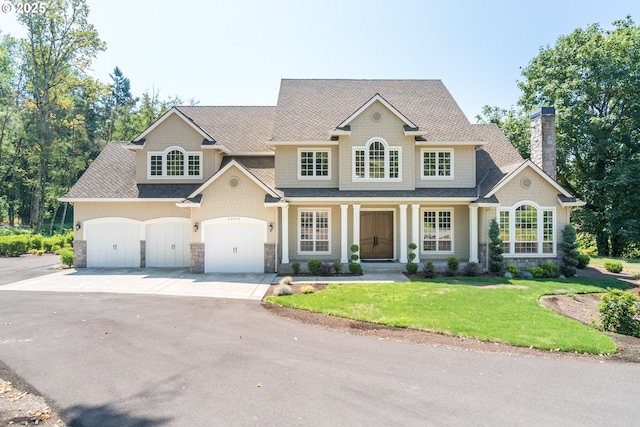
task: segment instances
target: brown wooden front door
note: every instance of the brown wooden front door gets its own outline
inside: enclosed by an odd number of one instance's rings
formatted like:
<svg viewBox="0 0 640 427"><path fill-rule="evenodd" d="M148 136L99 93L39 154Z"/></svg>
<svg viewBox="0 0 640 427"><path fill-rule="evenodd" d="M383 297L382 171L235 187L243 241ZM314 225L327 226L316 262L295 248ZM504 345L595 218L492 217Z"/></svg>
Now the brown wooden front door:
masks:
<svg viewBox="0 0 640 427"><path fill-rule="evenodd" d="M389 211L365 211L360 213L360 255L361 259L393 259L393 212Z"/></svg>

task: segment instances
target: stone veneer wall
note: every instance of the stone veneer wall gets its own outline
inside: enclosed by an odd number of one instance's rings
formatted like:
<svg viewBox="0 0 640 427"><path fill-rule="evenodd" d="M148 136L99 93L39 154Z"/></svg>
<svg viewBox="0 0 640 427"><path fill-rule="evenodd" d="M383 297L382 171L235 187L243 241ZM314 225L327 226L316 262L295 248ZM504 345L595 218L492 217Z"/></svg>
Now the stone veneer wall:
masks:
<svg viewBox="0 0 640 427"><path fill-rule="evenodd" d="M73 244L74 254L74 268L86 268L87 264L87 244L86 240L74 240Z"/></svg>
<svg viewBox="0 0 640 427"><path fill-rule="evenodd" d="M276 272L276 247L275 243L264 243L264 273L272 273Z"/></svg>
<svg viewBox="0 0 640 427"><path fill-rule="evenodd" d="M531 152L530 159L552 178L556 180L556 136L555 109L552 107L542 107L531 114L530 133L531 131L531 145L530 150Z"/></svg>
<svg viewBox="0 0 640 427"><path fill-rule="evenodd" d="M146 240L141 240L140 243L140 268L146 268Z"/></svg>
<svg viewBox="0 0 640 427"><path fill-rule="evenodd" d="M190 272L194 274L203 274L205 269L204 263L205 259L205 247L204 243L190 243Z"/></svg>

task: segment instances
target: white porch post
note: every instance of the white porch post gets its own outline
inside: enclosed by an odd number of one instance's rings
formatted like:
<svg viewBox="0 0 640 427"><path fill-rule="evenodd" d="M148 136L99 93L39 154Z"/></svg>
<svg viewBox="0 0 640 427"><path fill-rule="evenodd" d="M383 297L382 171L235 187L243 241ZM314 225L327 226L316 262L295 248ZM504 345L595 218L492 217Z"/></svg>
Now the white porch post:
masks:
<svg viewBox="0 0 640 427"><path fill-rule="evenodd" d="M349 255L348 240L348 206L349 205L345 204L340 205L341 209L341 256L340 263L348 263L350 254Z"/></svg>
<svg viewBox="0 0 640 427"><path fill-rule="evenodd" d="M418 246L416 250L415 249L416 257L413 262L420 264L420 251L421 245L419 231L419 212L420 204L411 204L412 220L412 225L411 229L412 243L414 243Z"/></svg>
<svg viewBox="0 0 640 427"><path fill-rule="evenodd" d="M360 204L353 204L353 240L352 244L360 245ZM359 258L356 262L360 262ZM361 253L358 251L358 255Z"/></svg>
<svg viewBox="0 0 640 427"><path fill-rule="evenodd" d="M407 204L399 204L400 212L400 253L399 262L404 263L408 263L407 250L407 244L408 246L407 237Z"/></svg>
<svg viewBox="0 0 640 427"><path fill-rule="evenodd" d="M470 205L469 207L470 211L469 220L470 223L469 234L470 249L469 256L469 262L473 262L477 263L479 261L478 256L478 206Z"/></svg>
<svg viewBox="0 0 640 427"><path fill-rule="evenodd" d="M282 261L281 259L282 264L289 264L289 217L288 213L289 209L288 203L287 205L281 205L282 213L281 235L282 241Z"/></svg>

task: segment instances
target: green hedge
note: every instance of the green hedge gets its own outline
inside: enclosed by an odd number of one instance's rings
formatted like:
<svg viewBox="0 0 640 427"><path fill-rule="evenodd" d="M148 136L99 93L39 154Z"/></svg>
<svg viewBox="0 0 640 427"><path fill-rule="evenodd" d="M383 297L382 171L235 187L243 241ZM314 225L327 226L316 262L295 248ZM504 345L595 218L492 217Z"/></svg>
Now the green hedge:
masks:
<svg viewBox="0 0 640 427"><path fill-rule="evenodd" d="M7 256L16 257L28 252L30 250L43 250L47 252L52 252L56 249L67 248L71 249L73 242L73 232L69 232L65 234L59 234L49 237L45 237L39 234L31 235L28 232L24 233L17 231L23 229L7 228L0 229L5 234L0 234L0 256ZM15 234L8 234L13 231Z"/></svg>

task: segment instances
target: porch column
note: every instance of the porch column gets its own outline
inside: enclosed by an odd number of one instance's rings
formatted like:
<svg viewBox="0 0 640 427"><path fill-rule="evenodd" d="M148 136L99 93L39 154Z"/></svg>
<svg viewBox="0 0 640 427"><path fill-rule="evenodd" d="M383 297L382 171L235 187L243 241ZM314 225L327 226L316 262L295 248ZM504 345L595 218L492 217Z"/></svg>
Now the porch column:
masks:
<svg viewBox="0 0 640 427"><path fill-rule="evenodd" d="M411 204L412 220L412 227L411 229L412 243L414 243L418 246L416 250L415 249L416 257L413 262L420 264L420 251L421 245L419 231L419 212L420 204Z"/></svg>
<svg viewBox="0 0 640 427"><path fill-rule="evenodd" d="M479 261L478 256L478 206L471 205L469 206L470 212L469 218L470 226L469 237L470 247L469 258L469 262L473 262L477 263Z"/></svg>
<svg viewBox="0 0 640 427"><path fill-rule="evenodd" d="M340 262L344 264L349 262L348 234L348 206L349 205L345 204L340 205L341 209L341 257Z"/></svg>
<svg viewBox="0 0 640 427"><path fill-rule="evenodd" d="M399 204L400 212L400 253L399 262L404 263L408 263L407 251L408 253L407 230L407 204Z"/></svg>
<svg viewBox="0 0 640 427"><path fill-rule="evenodd" d="M353 240L352 244L360 245L360 204L353 204ZM360 263L360 258L356 262ZM361 253L358 251L358 255Z"/></svg>
<svg viewBox="0 0 640 427"><path fill-rule="evenodd" d="M289 264L289 217L288 213L289 209L289 205L287 204L281 206L282 213L281 236L282 241L281 245L282 249L281 258L282 256L281 263L284 264Z"/></svg>

